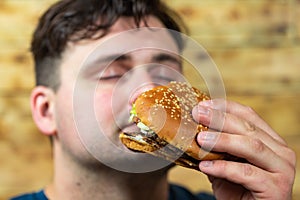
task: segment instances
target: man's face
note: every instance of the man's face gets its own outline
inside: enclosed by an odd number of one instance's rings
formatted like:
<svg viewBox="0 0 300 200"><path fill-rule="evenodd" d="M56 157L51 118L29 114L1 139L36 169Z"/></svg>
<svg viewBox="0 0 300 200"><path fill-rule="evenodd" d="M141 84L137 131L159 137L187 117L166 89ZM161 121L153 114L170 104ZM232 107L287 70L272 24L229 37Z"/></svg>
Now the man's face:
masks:
<svg viewBox="0 0 300 200"><path fill-rule="evenodd" d="M181 65L178 49L176 43L167 31L158 32L147 28L137 31L128 31L135 28L133 18L123 18L119 19L110 30L108 34L97 40L88 40L69 44L63 56L61 67L61 85L56 95L55 106L55 114L56 118L58 139L62 147L67 154L78 161L86 163L95 163L95 160L89 155L91 154L99 160L112 163L121 159L127 159L126 155L119 152L129 152L120 142L118 137L120 132L135 128L128 120L129 116L129 111L135 98L143 91L156 85L165 84L172 80L176 80L180 79ZM147 25L151 27L164 28L160 21L152 16L147 19ZM146 27L142 23L140 27Z"/></svg>

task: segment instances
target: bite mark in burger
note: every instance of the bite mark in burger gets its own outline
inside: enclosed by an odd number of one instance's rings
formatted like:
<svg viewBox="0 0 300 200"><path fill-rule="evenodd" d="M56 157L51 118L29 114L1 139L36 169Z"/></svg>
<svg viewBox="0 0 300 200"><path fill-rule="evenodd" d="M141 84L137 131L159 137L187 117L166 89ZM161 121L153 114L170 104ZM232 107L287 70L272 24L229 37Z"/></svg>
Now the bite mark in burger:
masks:
<svg viewBox="0 0 300 200"><path fill-rule="evenodd" d="M196 135L208 129L207 127L197 123L193 119L191 113L192 109L201 101L210 99L206 94L193 87L190 87L187 83L177 82L171 82L165 86L158 86L141 94L135 101L130 112L130 121L135 123L140 128L140 132L122 132L120 135L121 142L128 148L134 151L149 153L188 168L199 169L198 165L201 160L208 160L223 159L225 154L219 153L204 151L196 142Z"/></svg>

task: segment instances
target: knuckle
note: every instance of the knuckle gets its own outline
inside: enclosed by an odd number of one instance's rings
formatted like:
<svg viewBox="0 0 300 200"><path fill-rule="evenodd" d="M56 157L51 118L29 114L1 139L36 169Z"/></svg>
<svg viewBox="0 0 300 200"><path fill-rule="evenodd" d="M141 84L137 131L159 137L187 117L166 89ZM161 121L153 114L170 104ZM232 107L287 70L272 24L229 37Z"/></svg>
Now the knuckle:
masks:
<svg viewBox="0 0 300 200"><path fill-rule="evenodd" d="M297 155L295 151L287 146L285 146L281 153L281 155L283 155L286 161L289 163L290 167L295 168L297 163Z"/></svg>
<svg viewBox="0 0 300 200"><path fill-rule="evenodd" d="M256 130L256 126L254 124L247 121L245 121L244 124L245 127L248 132L255 132Z"/></svg>
<svg viewBox="0 0 300 200"><path fill-rule="evenodd" d="M242 171L244 176L246 177L251 176L254 174L254 170L252 166L249 164L245 164L241 166L243 166L243 167Z"/></svg>
<svg viewBox="0 0 300 200"><path fill-rule="evenodd" d="M292 193L293 183L294 178L293 180L293 178L289 178L284 174L280 174L282 175L277 176L275 183L278 187L279 190L281 194L285 195L290 194Z"/></svg>
<svg viewBox="0 0 300 200"><path fill-rule="evenodd" d="M252 150L256 153L260 153L264 151L265 147L265 144L260 140L256 138L252 139L250 141L250 146Z"/></svg>

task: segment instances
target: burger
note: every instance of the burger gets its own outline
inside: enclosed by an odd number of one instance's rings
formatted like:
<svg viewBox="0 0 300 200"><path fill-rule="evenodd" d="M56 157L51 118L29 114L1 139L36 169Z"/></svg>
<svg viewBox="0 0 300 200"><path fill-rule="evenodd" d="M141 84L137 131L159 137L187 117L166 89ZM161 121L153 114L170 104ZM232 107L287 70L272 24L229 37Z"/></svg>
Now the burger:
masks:
<svg viewBox="0 0 300 200"><path fill-rule="evenodd" d="M164 159L181 166L194 169L199 169L198 165L201 160L209 160L224 159L225 155L221 153L211 152L202 149L196 141L197 134L201 134L201 131L205 131L209 128L194 121L191 114L192 109L201 101L210 99L206 94L184 82L171 82L167 85L155 87L139 95L133 104L130 113L130 117L129 121L134 122L137 126L139 131L132 131L122 132L119 136L122 143L130 150L138 152L148 153Z"/></svg>

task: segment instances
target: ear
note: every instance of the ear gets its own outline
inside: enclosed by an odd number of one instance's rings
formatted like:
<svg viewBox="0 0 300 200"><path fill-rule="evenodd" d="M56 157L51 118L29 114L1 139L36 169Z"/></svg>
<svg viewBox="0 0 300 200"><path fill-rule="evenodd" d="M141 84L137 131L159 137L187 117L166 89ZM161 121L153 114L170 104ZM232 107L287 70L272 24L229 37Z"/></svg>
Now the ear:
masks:
<svg viewBox="0 0 300 200"><path fill-rule="evenodd" d="M53 90L49 88L42 86L38 86L33 89L33 90L31 94L31 108L33 119L35 122L40 131L44 134L49 136L51 135L55 135L56 133L56 127L54 111L54 99L55 95Z"/></svg>

